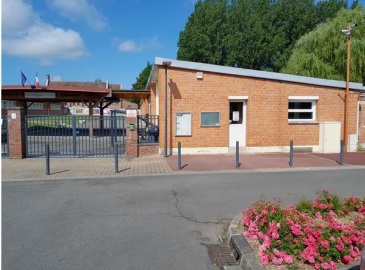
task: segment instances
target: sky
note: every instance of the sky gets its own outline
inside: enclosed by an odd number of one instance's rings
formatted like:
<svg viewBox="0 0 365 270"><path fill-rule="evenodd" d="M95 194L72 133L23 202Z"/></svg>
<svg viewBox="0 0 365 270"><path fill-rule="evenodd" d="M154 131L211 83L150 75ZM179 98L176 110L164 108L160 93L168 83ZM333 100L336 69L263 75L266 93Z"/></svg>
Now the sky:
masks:
<svg viewBox="0 0 365 270"><path fill-rule="evenodd" d="M21 70L30 82L34 84L37 73L40 84L45 84L46 74L50 74L52 81L72 81L93 82L97 80L108 81L112 84L122 84L122 89L131 89L141 71L147 66L147 62L153 63L156 57L176 59L178 49L177 44L180 31L184 30L186 22L193 11L196 0L1 0L1 52L1 80L3 85L21 85ZM360 1L365 7L365 0Z"/></svg>

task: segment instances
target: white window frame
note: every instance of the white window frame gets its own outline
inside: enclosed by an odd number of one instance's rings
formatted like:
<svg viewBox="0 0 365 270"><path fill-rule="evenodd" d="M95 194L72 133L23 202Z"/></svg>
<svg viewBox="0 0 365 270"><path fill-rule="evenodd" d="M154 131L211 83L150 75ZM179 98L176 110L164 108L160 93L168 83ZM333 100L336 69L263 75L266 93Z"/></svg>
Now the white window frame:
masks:
<svg viewBox="0 0 365 270"><path fill-rule="evenodd" d="M291 113L295 113L308 112L312 113L312 118L310 119L289 119L289 115L288 118L288 122L291 123L305 123L316 122L316 108L317 102L319 98L318 96L289 96L288 101L288 107L290 102L309 102L312 104L311 109L290 109L288 108L288 114Z"/></svg>

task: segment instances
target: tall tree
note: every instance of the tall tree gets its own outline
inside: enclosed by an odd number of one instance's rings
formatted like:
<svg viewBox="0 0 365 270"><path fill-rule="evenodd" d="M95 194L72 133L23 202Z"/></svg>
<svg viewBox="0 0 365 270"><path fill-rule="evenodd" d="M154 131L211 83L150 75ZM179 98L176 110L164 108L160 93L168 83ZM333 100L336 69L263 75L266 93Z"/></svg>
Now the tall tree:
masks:
<svg viewBox="0 0 365 270"><path fill-rule="evenodd" d="M270 19L272 4L270 0L233 0L229 9L228 10L228 21L229 29L228 29L225 41L227 45L227 60L226 65L254 69L261 69L269 60L269 55L268 50L272 49L269 47L272 37L272 27Z"/></svg>
<svg viewBox="0 0 365 270"><path fill-rule="evenodd" d="M317 3L317 10L316 14L317 19L317 23L321 23L326 21L328 19L335 17L336 13L342 8L347 8L348 4L346 0L329 0L325 1L321 1Z"/></svg>
<svg viewBox="0 0 365 270"><path fill-rule="evenodd" d="M180 32L178 44L179 49L177 53L177 59L184 60L215 64L224 65L226 56L226 50L224 42L224 37L226 33L227 0L198 0L195 5L195 9L189 18L184 30Z"/></svg>
<svg viewBox="0 0 365 270"><path fill-rule="evenodd" d="M285 68L281 71L285 73L329 79L342 80L346 80L347 60L347 50L348 46L347 37L339 32L340 30L348 28L348 24L356 23L358 26L351 31L351 59L350 80L354 82L365 82L365 10L359 3L354 10L343 9L338 12L336 17L324 24L320 24L316 29L299 39Z"/></svg>
<svg viewBox="0 0 365 270"><path fill-rule="evenodd" d="M150 73L152 69L152 64L149 63L151 62L147 62L147 65L142 71L136 79L136 83L132 84L132 89L135 90L142 90L146 87ZM129 101L137 104L139 109L141 100L139 99L126 99Z"/></svg>
<svg viewBox="0 0 365 270"><path fill-rule="evenodd" d="M296 41L303 35L313 30L317 24L325 22L328 18L332 18L341 7L347 7L346 0L249 0L198 0L194 11L189 18L184 30L180 32L177 57L180 60L184 60L262 70L278 71L287 63Z"/></svg>
<svg viewBox="0 0 365 270"><path fill-rule="evenodd" d="M145 88L147 84L150 73L152 69L152 64L149 63L151 62L147 62L147 65L142 71L136 79L136 83L132 84L132 89L135 90L141 90L145 89Z"/></svg>

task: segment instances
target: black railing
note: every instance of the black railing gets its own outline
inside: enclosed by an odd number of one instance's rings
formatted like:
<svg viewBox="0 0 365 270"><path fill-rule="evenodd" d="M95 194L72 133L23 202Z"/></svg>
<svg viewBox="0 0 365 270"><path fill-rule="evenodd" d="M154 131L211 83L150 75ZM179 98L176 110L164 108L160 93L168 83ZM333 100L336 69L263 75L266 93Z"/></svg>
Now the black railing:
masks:
<svg viewBox="0 0 365 270"><path fill-rule="evenodd" d="M139 115L137 118L138 141L139 144L143 144L158 143L159 141L159 116L157 115L151 115L145 114L147 115Z"/></svg>
<svg viewBox="0 0 365 270"><path fill-rule="evenodd" d="M9 153L9 149L8 132L8 117L6 116L2 116L1 119L1 156L4 157L8 157Z"/></svg>
<svg viewBox="0 0 365 270"><path fill-rule="evenodd" d="M118 145L119 152L122 156L125 152L125 116L92 116L91 121L88 116L78 116L66 115L64 116L27 116L25 121L26 143L26 157L45 156L45 148L48 143L51 156L63 156L86 157L91 156L104 157L110 157L114 156L114 145Z"/></svg>

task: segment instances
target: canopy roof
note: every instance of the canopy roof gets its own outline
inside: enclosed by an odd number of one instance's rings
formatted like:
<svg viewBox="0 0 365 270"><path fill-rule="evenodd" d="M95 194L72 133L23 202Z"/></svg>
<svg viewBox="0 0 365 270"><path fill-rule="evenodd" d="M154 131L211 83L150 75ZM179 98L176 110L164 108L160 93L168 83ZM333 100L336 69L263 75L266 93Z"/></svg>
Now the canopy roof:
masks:
<svg viewBox="0 0 365 270"><path fill-rule="evenodd" d="M143 99L148 98L150 94L150 90L118 90L93 87L84 87L53 85L36 87L28 85L23 86L21 85L2 85L1 92L2 100L7 100L25 102L48 102L52 103L65 102L75 102L86 101L97 102L105 100L114 100L118 101L120 99Z"/></svg>

